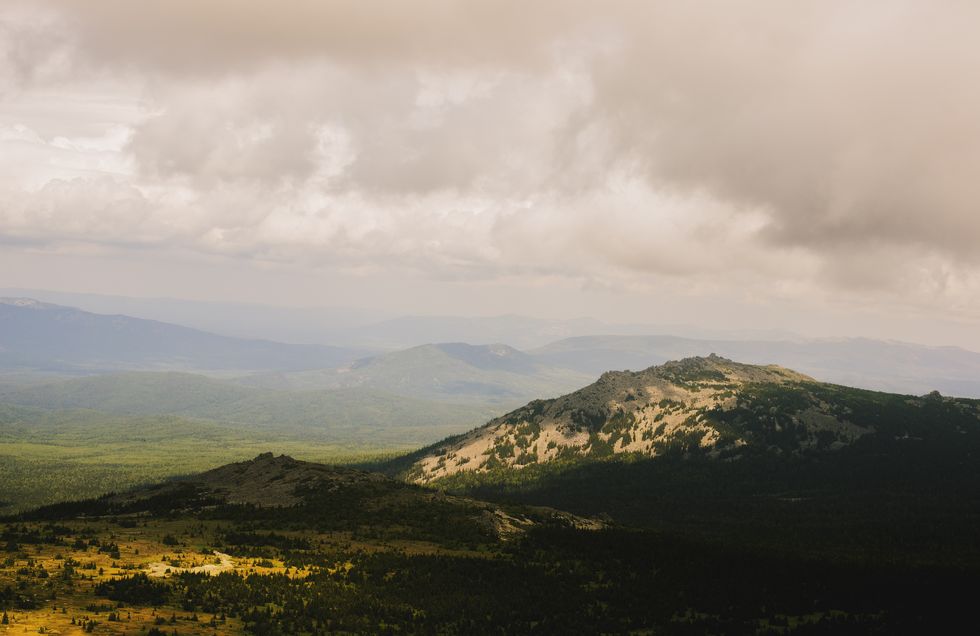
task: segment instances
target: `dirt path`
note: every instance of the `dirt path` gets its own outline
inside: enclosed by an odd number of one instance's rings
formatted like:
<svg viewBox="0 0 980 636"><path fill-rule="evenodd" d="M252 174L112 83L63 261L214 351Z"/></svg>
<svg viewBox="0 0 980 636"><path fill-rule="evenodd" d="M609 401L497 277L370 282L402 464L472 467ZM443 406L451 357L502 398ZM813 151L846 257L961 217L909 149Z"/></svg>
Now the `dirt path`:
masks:
<svg viewBox="0 0 980 636"><path fill-rule="evenodd" d="M233 569L236 565L233 557L227 554L215 551L213 554L219 558L220 563L216 564L214 563L188 568L176 567L164 562L157 562L149 564L145 570L150 577L164 577L173 574L181 573L185 572L215 574Z"/></svg>

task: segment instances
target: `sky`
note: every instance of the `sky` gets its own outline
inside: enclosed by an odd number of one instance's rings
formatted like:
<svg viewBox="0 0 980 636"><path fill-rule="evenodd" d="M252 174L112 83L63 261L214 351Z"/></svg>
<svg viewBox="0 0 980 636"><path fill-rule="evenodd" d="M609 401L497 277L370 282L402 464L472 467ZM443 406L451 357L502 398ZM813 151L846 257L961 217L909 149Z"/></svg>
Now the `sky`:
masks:
<svg viewBox="0 0 980 636"><path fill-rule="evenodd" d="M980 348L980 45L974 35L980 8L975 2L603 1L419 0L401 1L237 0L3 0L0 4L0 286L139 296L374 308L405 314L592 316L606 321L788 330L815 336L859 335Z"/></svg>

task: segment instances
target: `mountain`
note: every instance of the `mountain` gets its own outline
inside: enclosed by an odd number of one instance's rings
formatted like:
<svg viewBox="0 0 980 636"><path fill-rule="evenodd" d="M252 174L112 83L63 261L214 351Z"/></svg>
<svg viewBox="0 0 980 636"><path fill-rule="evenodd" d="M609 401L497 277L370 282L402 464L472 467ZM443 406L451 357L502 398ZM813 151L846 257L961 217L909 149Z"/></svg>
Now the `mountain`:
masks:
<svg viewBox="0 0 980 636"><path fill-rule="evenodd" d="M594 335L563 339L526 352L545 366L565 368L594 376L611 369L641 369L670 360L713 353L752 364L776 364L797 370L824 381L889 392L922 394L935 389L948 394L980 398L980 353L954 347L939 347L863 338L817 339L696 339L665 335Z"/></svg>
<svg viewBox="0 0 980 636"><path fill-rule="evenodd" d="M309 298L309 306L287 307L239 302L207 301L167 298L145 298L17 288L0 288L0 296L34 298L45 302L75 307L99 314L120 314L192 327L201 330L244 338L255 338L292 343L314 343L384 350L403 349L434 342L459 341L480 344L503 342L519 348L539 347L557 339L599 333L631 334L668 333L696 338L775 340L796 337L793 333L769 330L712 330L689 325L614 324L590 318L548 319L516 315L484 316L393 315L383 310L317 305L319 298Z"/></svg>
<svg viewBox="0 0 980 636"><path fill-rule="evenodd" d="M390 314L378 311L334 306L274 306L255 303L151 297L137 297L16 288L0 288L0 296L33 298L48 303L74 307L98 314L122 314L133 317L187 326L199 330L247 339L259 339L290 343L336 344L345 330L391 318Z"/></svg>
<svg viewBox="0 0 980 636"><path fill-rule="evenodd" d="M599 516L629 526L716 544L748 546L764 554L803 554L810 563L853 562L940 564L945 568L980 567L980 539L975 530L980 518L980 401L932 394L918 396L884 393L819 382L783 367L746 365L716 356L677 360L637 372L608 372L593 384L560 398L535 401L466 434L455 436L406 456L378 464L379 470L456 494L492 501L550 506L577 514Z"/></svg>
<svg viewBox="0 0 980 636"><path fill-rule="evenodd" d="M365 387L412 397L454 401L474 400L508 409L532 398L566 393L608 369L640 369L673 359L714 353L753 364L780 364L826 381L878 390L919 394L935 389L947 394L980 397L980 354L955 347L936 347L861 338L804 340L784 334L741 334L694 338L675 335L583 335L606 331L633 334L650 333L651 326L607 324L590 320L551 321L512 316L479 318L411 317L364 324L341 310L333 318L330 310L261 310L248 305L188 303L188 317L226 333L275 333L288 342L307 337L342 342L372 343L376 347L410 347L385 353L361 348L302 345L221 336L175 325L121 315L107 316L25 299L0 299L0 370L4 382L35 381L40 373L89 373L126 370L175 370L216 372L226 377L238 373L242 385L289 390ZM98 298L93 307L131 307L151 314L183 316L182 312L155 311L152 304ZM239 320L276 323L274 330L239 325ZM678 326L672 334L691 333L691 329ZM450 337L459 343L421 344L444 342ZM537 347L520 351L512 347Z"/></svg>
<svg viewBox="0 0 980 636"><path fill-rule="evenodd" d="M922 397L880 393L818 382L806 375L773 365L759 366L737 363L713 354L667 363L638 372L606 372L596 383L559 398L534 401L462 436L453 437L416 457L408 475L425 484L461 473L521 470L530 465L606 458L614 455L647 457L700 455L733 462L760 453L795 456L834 451L853 446L884 448L902 444L912 447L957 447L961 454L980 450L980 400L943 398L938 392Z"/></svg>
<svg viewBox="0 0 980 636"><path fill-rule="evenodd" d="M345 368L291 373L257 374L238 379L238 383L253 386L290 389L313 388L356 388L380 390L408 397L476 403L499 404L512 407L536 396L558 395L580 386L589 379L588 375L576 371L550 366L523 352L504 344L474 345L463 343L442 343L424 345L362 359Z"/></svg>
<svg viewBox="0 0 980 636"><path fill-rule="evenodd" d="M84 372L130 369L237 370L300 370L342 366L367 354L367 350L319 345L291 345L262 340L250 340L228 337L171 324L121 315L103 315L23 298L2 298L0 302L0 369Z"/></svg>
<svg viewBox="0 0 980 636"><path fill-rule="evenodd" d="M642 369L674 359L714 353L753 364L780 364L824 381L888 392L922 394L935 390L954 395L980 397L980 354L953 347L930 347L906 343L853 338L837 340L703 340L666 336L584 336L560 340L539 348L521 351L503 344L475 345L461 343L429 344L361 359L344 368L290 372L256 373L235 380L244 385L282 389L309 389L363 387L429 399L486 403L509 409L536 397L552 397L574 390L608 369Z"/></svg>

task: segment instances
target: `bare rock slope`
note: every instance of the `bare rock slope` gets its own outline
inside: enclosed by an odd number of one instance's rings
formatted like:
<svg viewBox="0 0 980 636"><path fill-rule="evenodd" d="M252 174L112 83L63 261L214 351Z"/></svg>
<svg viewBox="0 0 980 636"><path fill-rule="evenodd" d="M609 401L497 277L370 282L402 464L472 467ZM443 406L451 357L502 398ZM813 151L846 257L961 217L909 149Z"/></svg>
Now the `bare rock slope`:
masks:
<svg viewBox="0 0 980 636"><path fill-rule="evenodd" d="M742 364L714 355L688 358L636 372L606 372L594 384L556 399L534 401L479 428L431 447L418 456L407 472L408 479L421 484L469 471L484 472L502 468L519 469L532 464L633 453L648 457L676 453L733 458L750 449L786 453L835 450L851 445L866 435L883 432L882 426L921 422L930 398L876 393L821 383L803 374L774 365L762 366ZM976 401L941 398L946 406L975 424L980 409ZM892 439L909 435L909 430L887 430ZM885 421L880 415L885 412L896 414Z"/></svg>

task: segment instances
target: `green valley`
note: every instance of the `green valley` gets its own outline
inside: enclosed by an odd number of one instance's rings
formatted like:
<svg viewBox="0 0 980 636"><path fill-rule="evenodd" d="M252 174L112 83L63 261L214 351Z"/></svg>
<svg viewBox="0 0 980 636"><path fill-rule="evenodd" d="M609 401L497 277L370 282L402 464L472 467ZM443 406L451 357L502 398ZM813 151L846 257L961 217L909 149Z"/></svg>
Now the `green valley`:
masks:
<svg viewBox="0 0 980 636"><path fill-rule="evenodd" d="M305 459L335 463L357 462L409 447L404 445L365 442L360 445L292 435L259 432L201 420L193 420L172 416L126 416L86 410L45 410L0 404L0 483L4 485L0 514L64 500L86 498L160 480L175 475L197 472L218 464L237 460L270 450L289 453Z"/></svg>

